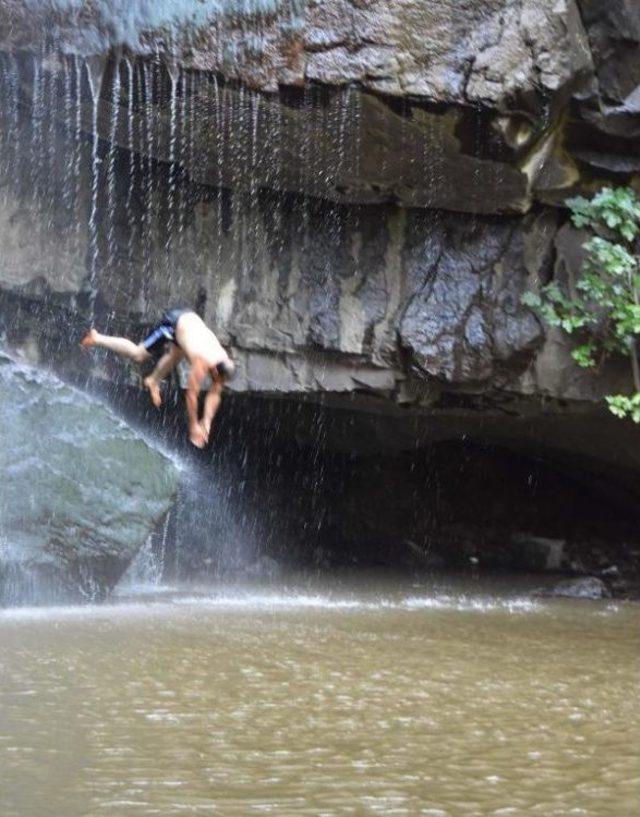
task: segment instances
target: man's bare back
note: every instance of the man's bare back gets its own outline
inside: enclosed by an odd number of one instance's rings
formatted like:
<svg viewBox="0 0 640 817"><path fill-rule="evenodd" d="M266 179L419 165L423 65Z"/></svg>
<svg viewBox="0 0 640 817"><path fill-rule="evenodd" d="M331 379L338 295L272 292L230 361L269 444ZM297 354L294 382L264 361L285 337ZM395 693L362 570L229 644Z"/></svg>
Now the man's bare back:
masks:
<svg viewBox="0 0 640 817"><path fill-rule="evenodd" d="M206 364L208 368L217 367L221 363L229 363L229 357L214 333L195 312L185 312L178 319L175 331L175 342L190 362L198 358L202 359Z"/></svg>

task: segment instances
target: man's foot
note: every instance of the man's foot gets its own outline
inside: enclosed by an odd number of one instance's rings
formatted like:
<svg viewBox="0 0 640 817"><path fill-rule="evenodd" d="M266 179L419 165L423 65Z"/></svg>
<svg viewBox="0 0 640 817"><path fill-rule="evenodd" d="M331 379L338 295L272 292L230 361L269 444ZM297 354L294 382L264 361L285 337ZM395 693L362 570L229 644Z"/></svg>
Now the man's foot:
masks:
<svg viewBox="0 0 640 817"><path fill-rule="evenodd" d="M89 348L95 346L97 342L97 330L91 327L80 341L80 346L84 348Z"/></svg>
<svg viewBox="0 0 640 817"><path fill-rule="evenodd" d="M157 408L161 407L162 402L160 389L158 384L153 377L149 376L143 379L143 386L149 391L151 402Z"/></svg>

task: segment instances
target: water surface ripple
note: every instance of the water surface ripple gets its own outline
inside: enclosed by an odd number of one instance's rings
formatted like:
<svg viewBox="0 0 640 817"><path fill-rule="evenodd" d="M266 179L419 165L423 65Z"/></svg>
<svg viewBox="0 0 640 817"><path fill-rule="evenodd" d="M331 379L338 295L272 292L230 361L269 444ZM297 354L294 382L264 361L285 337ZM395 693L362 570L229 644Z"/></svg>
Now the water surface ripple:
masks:
<svg viewBox="0 0 640 817"><path fill-rule="evenodd" d="M350 593L243 591L194 594L86 608L28 608L0 611L0 811L4 817L72 817L172 815L422 815L426 817L507 817L511 815L618 817L639 813L640 736L637 695L639 606L628 604L532 601L525 597L467 592L429 592L411 586L388 594L357 589Z"/></svg>

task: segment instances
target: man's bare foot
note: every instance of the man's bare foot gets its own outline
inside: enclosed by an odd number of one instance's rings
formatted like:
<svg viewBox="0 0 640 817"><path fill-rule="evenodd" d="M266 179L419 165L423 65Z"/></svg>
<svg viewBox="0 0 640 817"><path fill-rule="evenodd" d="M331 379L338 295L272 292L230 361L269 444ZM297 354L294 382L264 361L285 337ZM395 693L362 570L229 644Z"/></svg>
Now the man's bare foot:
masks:
<svg viewBox="0 0 640 817"><path fill-rule="evenodd" d="M162 402L160 389L158 384L153 377L149 376L143 379L143 386L149 391L152 404L157 408L161 407Z"/></svg>
<svg viewBox="0 0 640 817"><path fill-rule="evenodd" d="M97 330L91 327L80 342L80 346L85 348L89 348L95 346L97 342Z"/></svg>
<svg viewBox="0 0 640 817"><path fill-rule="evenodd" d="M202 425L199 423L192 427L189 432L189 439L192 444L196 447L202 449L207 444L207 439Z"/></svg>

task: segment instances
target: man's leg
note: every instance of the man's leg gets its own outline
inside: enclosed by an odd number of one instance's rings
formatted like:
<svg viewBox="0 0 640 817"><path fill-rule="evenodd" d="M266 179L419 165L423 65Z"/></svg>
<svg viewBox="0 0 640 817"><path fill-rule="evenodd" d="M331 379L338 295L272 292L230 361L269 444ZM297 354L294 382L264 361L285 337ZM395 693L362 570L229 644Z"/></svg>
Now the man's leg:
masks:
<svg viewBox="0 0 640 817"><path fill-rule="evenodd" d="M161 403L161 395L159 385L167 376L184 356L184 354L180 348L171 342L170 347L158 361L153 371L144 379L143 383L150 393L151 400L154 406L160 407Z"/></svg>
<svg viewBox="0 0 640 817"><path fill-rule="evenodd" d="M126 338L100 334L96 329L91 329L81 341L81 345L86 348L97 346L108 350L139 363L143 363L151 357L146 348L141 344L137 344Z"/></svg>

